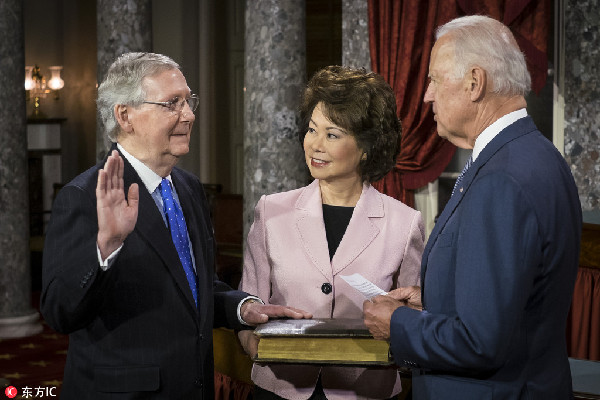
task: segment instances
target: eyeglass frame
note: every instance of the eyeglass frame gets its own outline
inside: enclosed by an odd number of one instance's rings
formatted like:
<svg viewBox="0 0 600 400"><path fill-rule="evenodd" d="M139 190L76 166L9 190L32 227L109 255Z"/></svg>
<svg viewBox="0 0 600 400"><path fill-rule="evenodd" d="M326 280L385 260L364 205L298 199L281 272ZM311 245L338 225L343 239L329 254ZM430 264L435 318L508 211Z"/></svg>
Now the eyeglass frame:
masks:
<svg viewBox="0 0 600 400"><path fill-rule="evenodd" d="M189 98L185 98L180 102L173 102L173 100L163 102L149 101L144 101L141 103L159 105L168 109L172 112L177 113L182 113L184 106L184 102L187 103L193 114L197 108L199 104L199 96L193 93ZM176 104L182 104L180 109L171 109L171 107L175 107ZM191 105L190 100L195 100L195 104L193 108Z"/></svg>

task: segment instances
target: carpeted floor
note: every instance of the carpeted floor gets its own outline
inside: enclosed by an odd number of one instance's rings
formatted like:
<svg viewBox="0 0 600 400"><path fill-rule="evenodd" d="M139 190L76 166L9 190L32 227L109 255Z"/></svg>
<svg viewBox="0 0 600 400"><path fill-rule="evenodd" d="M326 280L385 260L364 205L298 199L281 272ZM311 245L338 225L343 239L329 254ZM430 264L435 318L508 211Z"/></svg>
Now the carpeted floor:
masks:
<svg viewBox="0 0 600 400"><path fill-rule="evenodd" d="M19 394L13 399L58 399L60 392L68 343L68 336L60 334L54 331L43 322L43 331L36 335L22 338L10 339L0 339L0 385L1 391L0 398L6 398L5 387L14 386ZM37 307L37 299L39 299L39 293L35 293L33 306Z"/></svg>

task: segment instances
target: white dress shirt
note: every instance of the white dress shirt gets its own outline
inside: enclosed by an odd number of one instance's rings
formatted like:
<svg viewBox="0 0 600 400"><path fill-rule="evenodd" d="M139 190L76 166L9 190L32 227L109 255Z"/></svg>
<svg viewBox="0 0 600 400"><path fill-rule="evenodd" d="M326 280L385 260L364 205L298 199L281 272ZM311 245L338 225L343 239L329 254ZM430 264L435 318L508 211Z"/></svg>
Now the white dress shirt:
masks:
<svg viewBox="0 0 600 400"><path fill-rule="evenodd" d="M518 120L527 117L527 112L525 108L523 108L505 115L498 119L484 130L477 138L473 147L472 158L473 162L475 161L483 149L504 129Z"/></svg>

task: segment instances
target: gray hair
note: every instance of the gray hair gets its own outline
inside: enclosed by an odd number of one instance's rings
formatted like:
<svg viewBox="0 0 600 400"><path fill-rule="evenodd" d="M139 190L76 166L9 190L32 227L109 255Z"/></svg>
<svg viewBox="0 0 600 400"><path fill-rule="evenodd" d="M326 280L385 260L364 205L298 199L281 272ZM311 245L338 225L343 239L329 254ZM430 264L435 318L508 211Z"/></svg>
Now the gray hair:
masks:
<svg viewBox="0 0 600 400"><path fill-rule="evenodd" d="M484 69L493 84L493 93L501 95L525 95L531 90L531 79L526 63L525 58L511 32L505 25L498 21L489 17L478 15L471 15L457 18L438 28L436 32L436 40L447 34L451 34L451 39L455 46L455 79L463 78L469 68L476 65Z"/></svg>
<svg viewBox="0 0 600 400"><path fill-rule="evenodd" d="M116 142L120 127L114 115L114 106L121 104L134 106L139 106L145 99L146 94L143 85L144 78L170 69L180 69L179 65L172 59L164 55L152 53L133 52L123 54L115 60L110 67L104 80L100 85L98 89L97 107L107 136L112 142Z"/></svg>

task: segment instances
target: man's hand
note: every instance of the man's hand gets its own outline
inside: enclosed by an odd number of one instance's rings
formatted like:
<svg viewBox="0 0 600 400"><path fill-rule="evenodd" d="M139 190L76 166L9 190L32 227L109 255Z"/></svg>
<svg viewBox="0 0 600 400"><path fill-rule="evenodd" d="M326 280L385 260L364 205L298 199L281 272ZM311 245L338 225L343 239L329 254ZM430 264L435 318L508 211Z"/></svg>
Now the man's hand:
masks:
<svg viewBox="0 0 600 400"><path fill-rule="evenodd" d="M103 169L99 170L96 192L97 201L98 229L97 242L103 261L121 245L134 228L137 220L139 199L139 189L137 184L132 184L128 191L128 200L125 199L123 175L124 169L124 161L115 149L107 160Z"/></svg>
<svg viewBox="0 0 600 400"><path fill-rule="evenodd" d="M423 308L421 300L421 288L418 286L412 286L410 287L401 287L397 289L390 291L388 295L395 299L404 303L404 305L421 312Z"/></svg>
<svg viewBox="0 0 600 400"><path fill-rule="evenodd" d="M278 305L263 305L256 301L248 300L242 304L240 312L243 321L250 325L255 325L267 322L271 318L283 317L297 319L312 318L312 314L302 310L291 307L289 307Z"/></svg>
<svg viewBox="0 0 600 400"><path fill-rule="evenodd" d="M259 338L254 334L254 331L250 330L243 330L238 333L238 337L241 344L245 352L252 358L253 358L257 355L258 349Z"/></svg>
<svg viewBox="0 0 600 400"><path fill-rule="evenodd" d="M375 339L386 340L390 339L390 322L393 312L399 307L406 304L386 295L380 295L368 300L364 301L363 306L363 314L365 324Z"/></svg>

